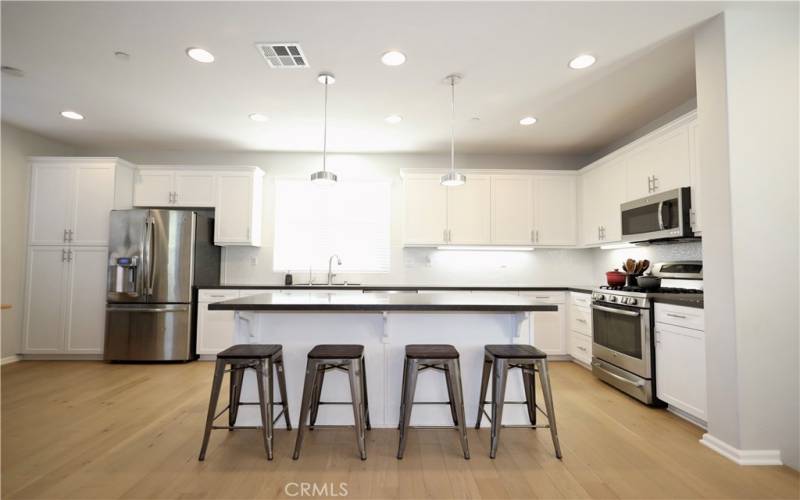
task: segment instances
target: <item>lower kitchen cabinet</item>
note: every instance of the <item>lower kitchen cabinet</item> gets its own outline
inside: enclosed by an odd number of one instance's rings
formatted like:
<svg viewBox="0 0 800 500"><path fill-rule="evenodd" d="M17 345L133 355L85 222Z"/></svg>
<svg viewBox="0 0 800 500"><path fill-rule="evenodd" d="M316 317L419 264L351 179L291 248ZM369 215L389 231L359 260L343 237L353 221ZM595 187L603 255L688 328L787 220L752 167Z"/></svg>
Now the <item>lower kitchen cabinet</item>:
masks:
<svg viewBox="0 0 800 500"><path fill-rule="evenodd" d="M670 405L702 421L707 421L705 341L704 331L687 327L693 319L702 309L656 304L656 316L668 322L655 321L656 389L658 398Z"/></svg>
<svg viewBox="0 0 800 500"><path fill-rule="evenodd" d="M30 246L28 256L27 287L25 299L25 313L23 331L23 354L99 354L103 352L105 314L106 266L108 251L106 247L68 247Z"/></svg>
<svg viewBox="0 0 800 500"><path fill-rule="evenodd" d="M533 300L558 306L558 311L550 312L537 312L532 314L533 321L532 344L549 355L563 355L567 354L565 334L565 292L520 292L520 295Z"/></svg>
<svg viewBox="0 0 800 500"><path fill-rule="evenodd" d="M208 307L209 303L235 299L240 296L239 290L200 290L198 294L197 333L197 342L196 351L198 355L215 355L219 352L233 345L235 328L234 311L209 311Z"/></svg>
<svg viewBox="0 0 800 500"><path fill-rule="evenodd" d="M592 356L592 325L590 303L591 305L591 295L585 293L571 292L569 304L569 332L567 336L567 350L569 355L574 359L586 365L590 365Z"/></svg>

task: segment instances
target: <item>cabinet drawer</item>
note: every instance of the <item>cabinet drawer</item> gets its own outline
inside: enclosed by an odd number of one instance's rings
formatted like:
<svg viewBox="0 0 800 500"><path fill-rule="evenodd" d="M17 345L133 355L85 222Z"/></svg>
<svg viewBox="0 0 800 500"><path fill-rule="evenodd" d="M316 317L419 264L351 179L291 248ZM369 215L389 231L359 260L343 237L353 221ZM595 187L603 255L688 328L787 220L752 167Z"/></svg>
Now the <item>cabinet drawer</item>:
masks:
<svg viewBox="0 0 800 500"><path fill-rule="evenodd" d="M572 304L576 306L589 308L591 304L591 294L572 292L571 293Z"/></svg>
<svg viewBox="0 0 800 500"><path fill-rule="evenodd" d="M691 329L704 331L704 310L700 308L696 308L669 304L663 304L655 303L655 322L660 323L673 325Z"/></svg>
<svg viewBox="0 0 800 500"><path fill-rule="evenodd" d="M588 365L591 363L592 353L592 343L590 338L575 332L570 332L570 337L569 354L574 358Z"/></svg>
<svg viewBox="0 0 800 500"><path fill-rule="evenodd" d="M206 303L217 302L239 298L239 290L219 289L210 289L208 290L200 290L198 293L198 303Z"/></svg>
<svg viewBox="0 0 800 500"><path fill-rule="evenodd" d="M571 331L590 337L591 337L591 314L590 310L576 307L572 307L572 312L570 320L570 327Z"/></svg>
<svg viewBox="0 0 800 500"><path fill-rule="evenodd" d="M546 303L557 304L564 304L566 300L565 297L565 292L530 291L521 291L520 295L530 299Z"/></svg>

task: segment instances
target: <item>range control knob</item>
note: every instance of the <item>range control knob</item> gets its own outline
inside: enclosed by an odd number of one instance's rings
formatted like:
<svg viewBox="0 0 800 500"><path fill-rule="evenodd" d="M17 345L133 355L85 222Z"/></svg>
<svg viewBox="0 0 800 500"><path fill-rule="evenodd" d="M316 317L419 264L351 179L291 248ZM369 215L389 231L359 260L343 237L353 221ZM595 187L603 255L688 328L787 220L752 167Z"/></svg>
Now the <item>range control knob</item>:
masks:
<svg viewBox="0 0 800 500"><path fill-rule="evenodd" d="M638 302L639 301L635 298L630 298L629 302L627 302L631 305L636 305Z"/></svg>
<svg viewBox="0 0 800 500"><path fill-rule="evenodd" d="M626 297L622 297L620 300L621 303L624 304L628 304L629 299Z"/></svg>
<svg viewBox="0 0 800 500"><path fill-rule="evenodd" d="M617 297L615 296L610 296L609 299L610 302L615 302L617 301Z"/></svg>

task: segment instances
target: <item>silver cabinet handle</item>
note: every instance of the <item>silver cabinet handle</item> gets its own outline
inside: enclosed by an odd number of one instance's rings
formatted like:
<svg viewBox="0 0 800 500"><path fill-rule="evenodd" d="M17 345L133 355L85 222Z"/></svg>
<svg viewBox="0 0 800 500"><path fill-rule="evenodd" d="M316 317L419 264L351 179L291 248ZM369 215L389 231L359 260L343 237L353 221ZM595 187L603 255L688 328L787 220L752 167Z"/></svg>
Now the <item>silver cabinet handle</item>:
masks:
<svg viewBox="0 0 800 500"><path fill-rule="evenodd" d="M66 249L62 249L62 262L66 262Z"/></svg>
<svg viewBox="0 0 800 500"><path fill-rule="evenodd" d="M173 203L177 203L178 192L177 194L177 192L173 192Z"/></svg>
<svg viewBox="0 0 800 500"><path fill-rule="evenodd" d="M654 174L652 178L653 180L653 192L656 192L658 189L658 179Z"/></svg>
<svg viewBox="0 0 800 500"><path fill-rule="evenodd" d="M533 244L535 241L534 230L531 230L530 233L530 240Z"/></svg>
<svg viewBox="0 0 800 500"><path fill-rule="evenodd" d="M63 236L63 242L67 242L68 240L68 230L66 229L64 229Z"/></svg>
<svg viewBox="0 0 800 500"><path fill-rule="evenodd" d="M674 318L682 319L686 319L688 318L684 315L682 315L671 313L667 312L669 313L666 313L666 316Z"/></svg>
<svg viewBox="0 0 800 500"><path fill-rule="evenodd" d="M72 262L72 253L73 253L71 249L69 249L67 255L67 262Z"/></svg>
<svg viewBox="0 0 800 500"><path fill-rule="evenodd" d="M69 231L68 229L68 241L71 242L73 241L73 237L74 231L70 229Z"/></svg>
<svg viewBox="0 0 800 500"><path fill-rule="evenodd" d="M576 321L583 323L587 323L587 320L578 318L576 318Z"/></svg>
<svg viewBox="0 0 800 500"><path fill-rule="evenodd" d="M539 241L539 231L537 228L535 231L535 242L538 243Z"/></svg>
<svg viewBox="0 0 800 500"><path fill-rule="evenodd" d="M648 179L648 193L652 193L653 191L653 187L652 176L648 176L647 181Z"/></svg>
<svg viewBox="0 0 800 500"><path fill-rule="evenodd" d="M581 350L585 352L587 352L587 349L585 347L581 346L575 346L580 350Z"/></svg>

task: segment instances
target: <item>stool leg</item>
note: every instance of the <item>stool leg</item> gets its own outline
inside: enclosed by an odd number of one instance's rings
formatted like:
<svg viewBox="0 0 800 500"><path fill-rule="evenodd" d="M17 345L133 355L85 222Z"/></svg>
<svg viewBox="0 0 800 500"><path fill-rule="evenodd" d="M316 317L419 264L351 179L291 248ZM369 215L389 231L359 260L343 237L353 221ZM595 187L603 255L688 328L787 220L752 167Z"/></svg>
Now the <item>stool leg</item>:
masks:
<svg viewBox="0 0 800 500"><path fill-rule="evenodd" d="M495 458L499 441L499 437L502 426L502 417L508 369L508 364L506 360L495 358L493 365L492 396L491 411L492 416L491 429L491 435L490 458Z"/></svg>
<svg viewBox="0 0 800 500"><path fill-rule="evenodd" d="M405 405L406 383L406 377L407 373L408 361L406 357L403 362L403 374L401 382L401 389L400 408L398 425L397 429L399 430L402 429L404 415Z"/></svg>
<svg viewBox="0 0 800 500"><path fill-rule="evenodd" d="M372 429L370 421L368 399L367 381L367 377L364 357L362 355L361 360L361 375L363 395L363 402L365 418L366 426L367 431Z"/></svg>
<svg viewBox="0 0 800 500"><path fill-rule="evenodd" d="M413 359L407 359L406 364L404 386L404 395L402 416L403 420L400 430L400 435L397 458L402 459L404 454L412 409L418 372L417 361Z"/></svg>
<svg viewBox="0 0 800 500"><path fill-rule="evenodd" d="M447 363L443 365L444 367L444 372L450 410L453 423L455 426L459 426L459 420L457 415L456 404L454 400L453 387L452 383L453 375L451 372L451 363Z"/></svg>
<svg viewBox="0 0 800 500"><path fill-rule="evenodd" d="M527 365L522 367L523 383L525 391L527 407L530 423L535 426L537 417L536 404L535 377L534 366L532 365Z"/></svg>
<svg viewBox="0 0 800 500"><path fill-rule="evenodd" d="M287 391L286 387L285 372L282 356L279 356L275 361L277 376L283 411L283 413L287 431L291 431L292 428L289 413L289 409Z"/></svg>
<svg viewBox="0 0 800 500"><path fill-rule="evenodd" d="M475 429L480 429L480 427L485 407L486 395L487 392L489 379L491 374L492 362L490 359L485 358L484 360L478 405L478 413L476 421Z"/></svg>
<svg viewBox="0 0 800 500"><path fill-rule="evenodd" d="M232 431L237 418L241 396L245 366L237 367L234 365L230 374L230 394L229 399L230 403L229 414L229 431Z"/></svg>
<svg viewBox="0 0 800 500"><path fill-rule="evenodd" d="M258 386L259 402L262 424L261 429L266 453L269 461L273 459L272 446L272 414L271 401L268 394L268 390L265 387L265 369L263 360L259 360L256 365L256 371Z"/></svg>
<svg viewBox="0 0 800 500"><path fill-rule="evenodd" d="M218 359L216 361L211 393L203 440L199 457L199 462L204 460L208 444L212 428L215 414L223 379L225 367L225 361Z"/></svg>
<svg viewBox="0 0 800 500"><path fill-rule="evenodd" d="M298 430L295 447L292 458L296 461L299 457L304 435L304 431L307 426L307 420L311 403L311 399L314 388L314 384L317 368L317 364L316 360L308 359L307 364L300 411L300 417L298 425Z"/></svg>
<svg viewBox="0 0 800 500"><path fill-rule="evenodd" d="M312 396L312 399L310 407L310 413L309 430L313 430L311 427L315 425L317 419L321 397L321 393L324 381L326 366L323 364L318 364L317 369L315 374L314 389Z"/></svg>
<svg viewBox="0 0 800 500"><path fill-rule="evenodd" d="M546 359L536 360L540 374L540 382L546 406L548 422L555 451L557 458L561 459L562 455L557 432L556 421L552 396L549 377L548 367Z"/></svg>
<svg viewBox="0 0 800 500"><path fill-rule="evenodd" d="M463 394L461 379L460 362L457 358L449 362L448 379L452 379L449 384L452 388L452 398L453 402L452 406L455 406L457 420L456 424L458 429L465 460L470 458L466 430L466 425L464 413Z"/></svg>
<svg viewBox="0 0 800 500"><path fill-rule="evenodd" d="M354 359L349 362L349 368L348 372L350 383L353 410L354 414L354 424L358 449L362 460L366 460L365 439L364 406L362 399L363 384L359 377L362 377L360 360Z"/></svg>

